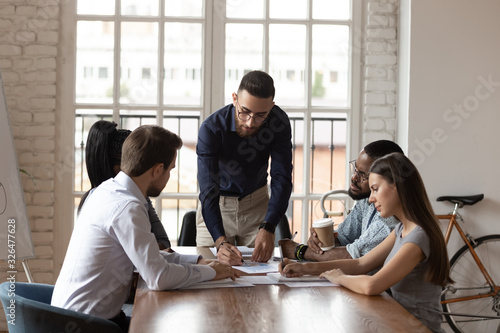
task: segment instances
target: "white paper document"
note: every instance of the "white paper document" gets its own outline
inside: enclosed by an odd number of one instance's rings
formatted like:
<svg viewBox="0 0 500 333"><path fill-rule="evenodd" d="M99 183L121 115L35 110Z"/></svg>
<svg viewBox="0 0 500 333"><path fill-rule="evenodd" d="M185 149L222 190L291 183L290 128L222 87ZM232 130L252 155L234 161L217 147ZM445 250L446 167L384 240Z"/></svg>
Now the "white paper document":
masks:
<svg viewBox="0 0 500 333"><path fill-rule="evenodd" d="M251 257L253 253L254 248L250 248L246 246L237 246L237 249L241 252L242 256L247 257ZM217 251L215 247L211 247L210 249L214 256L217 256Z"/></svg>
<svg viewBox="0 0 500 333"><path fill-rule="evenodd" d="M240 266L231 266L235 269L239 270L248 274L254 274L274 272L278 272L278 268L279 262L270 260L270 261L264 263L260 262L252 262L248 260L245 260L245 264Z"/></svg>

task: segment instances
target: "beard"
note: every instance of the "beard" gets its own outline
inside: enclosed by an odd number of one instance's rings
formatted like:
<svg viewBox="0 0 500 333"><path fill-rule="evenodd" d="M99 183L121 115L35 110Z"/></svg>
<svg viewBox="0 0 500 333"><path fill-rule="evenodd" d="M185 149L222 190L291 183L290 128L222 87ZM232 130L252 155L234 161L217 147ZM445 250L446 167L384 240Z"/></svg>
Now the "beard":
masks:
<svg viewBox="0 0 500 333"><path fill-rule="evenodd" d="M152 185L147 189L147 193L146 191L148 197L158 197L161 193L163 190L163 188L159 188L153 185Z"/></svg>
<svg viewBox="0 0 500 333"><path fill-rule="evenodd" d="M348 190L348 195L354 200L360 200L368 198L370 195L370 191L365 192L361 192L361 189L357 186L356 185L354 186L360 190L360 192L354 193L351 189L350 187Z"/></svg>
<svg viewBox="0 0 500 333"><path fill-rule="evenodd" d="M260 125L256 127L253 127L251 132L246 131L243 129L245 125L240 125L238 124L236 128L236 131L239 136L243 138L251 137L258 133L259 129L261 128L263 124Z"/></svg>

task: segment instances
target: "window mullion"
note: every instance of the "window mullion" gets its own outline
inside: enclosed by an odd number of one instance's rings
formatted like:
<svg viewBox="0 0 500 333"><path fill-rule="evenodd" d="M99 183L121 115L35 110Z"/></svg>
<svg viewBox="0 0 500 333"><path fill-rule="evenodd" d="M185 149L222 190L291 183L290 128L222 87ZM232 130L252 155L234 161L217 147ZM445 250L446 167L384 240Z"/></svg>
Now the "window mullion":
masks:
<svg viewBox="0 0 500 333"><path fill-rule="evenodd" d="M213 48L211 54L212 58L211 65L211 78L210 85L212 85L210 110L204 109L205 113L202 117L202 121L213 112L217 110L224 104L225 68L225 42L226 38L225 33L226 15L225 11L226 5L226 0L206 0L210 3L214 13L211 15L213 27L212 31L212 46Z"/></svg>
<svg viewBox="0 0 500 333"><path fill-rule="evenodd" d="M121 16L121 1L116 1L115 9L114 24L114 64L113 87L113 121L120 124L120 116L119 112L120 102L120 89L121 67L121 22L120 18Z"/></svg>
<svg viewBox="0 0 500 333"><path fill-rule="evenodd" d="M311 121L312 99L312 30L313 26L310 19L306 26L306 63L305 78L307 102L307 107L304 116L304 139L303 151L304 155L303 164L303 177L304 181L303 186L303 194L305 198L302 202L302 219L301 226L302 242L306 242L308 233L309 226L308 223L311 212L309 210L310 205L309 204L311 192L310 190L311 178L311 159L312 153L311 149L312 129ZM309 1L308 17L310 18L312 11L312 3Z"/></svg>
<svg viewBox="0 0 500 333"><path fill-rule="evenodd" d="M158 25L158 50L157 81L157 104L157 125L163 126L163 116L164 110L163 106L165 105L164 97L164 93L165 61L164 57L165 45L165 15L164 17L165 10L164 5L164 1L160 1L160 8Z"/></svg>

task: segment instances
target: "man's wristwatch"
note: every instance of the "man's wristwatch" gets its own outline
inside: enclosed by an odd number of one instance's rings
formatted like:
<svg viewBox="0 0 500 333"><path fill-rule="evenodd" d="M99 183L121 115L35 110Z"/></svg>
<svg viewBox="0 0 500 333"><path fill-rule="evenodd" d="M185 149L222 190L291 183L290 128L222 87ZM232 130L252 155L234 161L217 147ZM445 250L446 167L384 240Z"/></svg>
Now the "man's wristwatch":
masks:
<svg viewBox="0 0 500 333"><path fill-rule="evenodd" d="M261 229L263 229L269 232L274 234L276 226L272 224L267 222L263 222L259 227L259 231Z"/></svg>

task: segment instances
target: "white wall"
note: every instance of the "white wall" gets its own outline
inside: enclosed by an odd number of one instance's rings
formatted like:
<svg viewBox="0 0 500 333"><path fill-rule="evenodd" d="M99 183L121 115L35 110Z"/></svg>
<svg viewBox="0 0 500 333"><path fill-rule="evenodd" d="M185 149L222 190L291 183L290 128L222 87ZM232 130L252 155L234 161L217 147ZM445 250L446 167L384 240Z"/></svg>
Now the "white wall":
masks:
<svg viewBox="0 0 500 333"><path fill-rule="evenodd" d="M413 162L417 165L426 184L429 196L437 212L446 213L452 205L436 204L435 199L441 195L463 195L485 193L485 200L465 210L464 218L468 221L468 230L475 236L500 232L500 179L497 175L500 158L500 54L500 0L416 0L408 7L410 11L409 82L399 82L403 87L409 83L408 108L399 108L401 119L408 118L408 153ZM398 133L399 140L404 133Z"/></svg>

